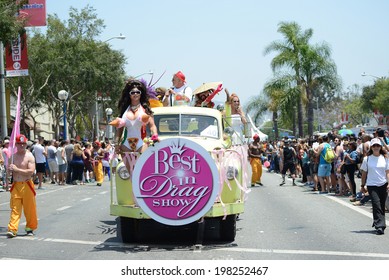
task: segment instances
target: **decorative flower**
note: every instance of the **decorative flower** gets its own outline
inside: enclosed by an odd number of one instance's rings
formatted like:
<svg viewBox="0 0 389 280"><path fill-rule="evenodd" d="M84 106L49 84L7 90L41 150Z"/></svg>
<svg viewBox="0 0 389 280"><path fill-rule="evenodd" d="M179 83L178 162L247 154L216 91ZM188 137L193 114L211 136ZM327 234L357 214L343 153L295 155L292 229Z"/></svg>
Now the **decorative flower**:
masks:
<svg viewBox="0 0 389 280"><path fill-rule="evenodd" d="M150 146L154 146L154 144L160 141L157 134L152 135L150 138L147 137L143 139L143 142L148 145Z"/></svg>

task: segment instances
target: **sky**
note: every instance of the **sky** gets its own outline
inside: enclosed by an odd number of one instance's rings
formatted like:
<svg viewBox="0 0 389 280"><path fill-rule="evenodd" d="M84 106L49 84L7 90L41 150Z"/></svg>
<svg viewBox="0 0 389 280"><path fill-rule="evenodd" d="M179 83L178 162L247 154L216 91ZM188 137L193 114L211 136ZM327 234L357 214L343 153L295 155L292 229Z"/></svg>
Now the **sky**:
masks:
<svg viewBox="0 0 389 280"><path fill-rule="evenodd" d="M389 1L385 0L368 1L336 0L319 1L305 0L298 1L282 0L275 1L249 0L234 1L230 0L115 0L108 1L98 0L92 1L76 0L47 0L47 14L57 14L60 19L67 20L70 6L79 10L90 4L96 11L98 18L103 19L106 26L99 40L104 41L120 34L127 36L125 40L111 39L109 43L113 49L122 51L127 59L126 71L127 75L137 76L150 71L154 72L154 81L165 72L163 76L156 86L170 87L173 74L180 70L186 75L187 85L194 90L204 82L223 81L224 88L239 95L243 104L247 104L251 98L261 93L265 83L274 77L269 64L276 53L264 54L264 48L274 41L283 40L282 35L276 31L280 22L297 22L303 30L313 28L312 44L326 42L332 48L332 56L343 84L343 91L355 84L362 86L374 84L374 76L381 77L389 75L389 15ZM225 95L221 93L215 100L225 101ZM151 75L147 74L142 77L149 81ZM363 72L371 76L361 76Z"/></svg>

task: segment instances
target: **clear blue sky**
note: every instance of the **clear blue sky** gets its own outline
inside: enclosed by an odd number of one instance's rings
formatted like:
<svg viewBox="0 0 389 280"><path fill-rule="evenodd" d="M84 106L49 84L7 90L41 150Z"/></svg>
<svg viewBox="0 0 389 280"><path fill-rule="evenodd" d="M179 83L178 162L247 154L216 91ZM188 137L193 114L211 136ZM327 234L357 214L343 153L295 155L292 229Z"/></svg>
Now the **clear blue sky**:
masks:
<svg viewBox="0 0 389 280"><path fill-rule="evenodd" d="M282 0L276 1L248 0L235 1L231 0L138 0L85 1L81 0L47 0L47 14L57 14L62 20L67 20L70 6L82 9L89 3L95 8L99 18L104 20L106 27L100 39L104 41L121 33L127 37L125 40L110 40L113 49L122 50L128 60L126 74L135 76L153 70L155 79L166 70L166 73L157 86L171 87L171 76L178 70L183 71L187 77L188 85L194 89L204 82L215 81L224 81L224 87L238 94L244 104L252 96L260 93L264 85L272 76L270 62L274 54L263 55L264 48L272 41L283 39L277 30L280 21L295 21L304 29L312 28L314 32L312 43L326 41L332 48L332 57L337 65L339 74L342 79L344 91L353 84L364 85L373 84L373 77L361 77L362 72L377 76L388 76L389 70L389 0L368 1L336 0L318 1L307 0L297 1ZM224 100L224 93L216 99Z"/></svg>

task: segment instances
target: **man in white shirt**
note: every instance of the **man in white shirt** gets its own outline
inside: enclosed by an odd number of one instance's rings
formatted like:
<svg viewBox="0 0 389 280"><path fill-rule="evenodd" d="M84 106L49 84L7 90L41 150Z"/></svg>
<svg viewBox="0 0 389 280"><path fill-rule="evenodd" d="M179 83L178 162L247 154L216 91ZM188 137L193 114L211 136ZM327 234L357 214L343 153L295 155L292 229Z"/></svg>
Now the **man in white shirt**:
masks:
<svg viewBox="0 0 389 280"><path fill-rule="evenodd" d="M46 170L46 154L44 146L42 145L44 141L44 138L39 136L38 139L38 143L34 145L34 148L33 153L35 157L36 169L36 173L38 177L38 189L42 189L43 178L43 174L45 174Z"/></svg>
<svg viewBox="0 0 389 280"><path fill-rule="evenodd" d="M47 148L47 158L48 164L50 171L51 184L55 184L57 179L58 179L58 166L56 154L57 154L57 149L55 146L55 140L51 140L50 143L50 144Z"/></svg>
<svg viewBox="0 0 389 280"><path fill-rule="evenodd" d="M180 71L177 72L177 73L173 75L172 81L173 87L168 89L165 93L165 95L163 99L163 105L166 106L172 106L189 104L192 100L192 89L186 85L186 79L184 74Z"/></svg>

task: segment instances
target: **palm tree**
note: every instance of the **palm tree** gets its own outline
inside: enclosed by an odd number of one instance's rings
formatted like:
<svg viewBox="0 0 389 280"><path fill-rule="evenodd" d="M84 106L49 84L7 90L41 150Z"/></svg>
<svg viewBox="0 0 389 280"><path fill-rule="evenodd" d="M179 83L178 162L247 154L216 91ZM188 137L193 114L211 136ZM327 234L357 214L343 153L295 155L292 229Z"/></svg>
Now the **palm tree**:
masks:
<svg viewBox="0 0 389 280"><path fill-rule="evenodd" d="M331 51L329 47L325 42L320 45L310 46L309 45L302 49L301 66L301 75L300 79L303 92L306 94L307 106L308 135L313 135L313 97L319 99L319 92L324 94L329 93L328 95L341 87L341 82L337 75L336 66L330 57ZM325 96L320 97L324 100Z"/></svg>
<svg viewBox="0 0 389 280"><path fill-rule="evenodd" d="M264 51L265 55L275 51L279 53L272 59L271 64L272 69L275 73L279 71L284 70L288 76L293 75L294 76L297 88L300 88L300 95L296 97L295 104L297 105L298 123L298 134L301 138L303 135L303 105L301 97L303 96L303 90L301 76L301 64L302 50L307 48L309 40L312 36L314 30L309 29L302 31L300 26L294 22L280 22L278 30L284 37L285 41L274 41L267 46Z"/></svg>
<svg viewBox="0 0 389 280"><path fill-rule="evenodd" d="M302 31L300 26L294 22L281 22L277 31L284 35L285 41L273 42L265 48L264 54L267 54L273 51L279 52L273 59L271 63L272 70L280 76L294 76L295 84L289 84L293 92L299 92L299 94L294 95L297 108L298 130L298 136L303 137L303 109L306 102L307 104L307 112L308 132L309 136L313 134L313 97L319 98L318 94L321 92L327 93L331 93L337 90L341 87L341 83L340 79L337 75L336 66L331 57L331 48L325 43L312 46L309 41L313 34L313 30L309 29ZM288 91L283 91L287 94Z"/></svg>
<svg viewBox="0 0 389 280"><path fill-rule="evenodd" d="M293 130L293 134L296 135L295 116L295 107L296 103L295 100L299 98L300 94L299 88L295 86L294 76L288 75L277 77L266 83L264 87L264 91L271 100L269 108L273 113L273 123L277 137L278 139L278 111L280 111L280 118L283 124L289 124L292 119Z"/></svg>
<svg viewBox="0 0 389 280"><path fill-rule="evenodd" d="M278 112L281 111L281 119L285 120L293 118L295 112L292 110L295 103L296 96L300 95L299 94L299 90L295 87L290 86L294 83L294 76L284 76L275 78L266 84L264 88L263 95L260 95L249 100L249 101L245 107L245 111L248 113L253 113L253 119L255 124L259 120L262 114L268 111L272 112L272 118L275 138L278 138Z"/></svg>

